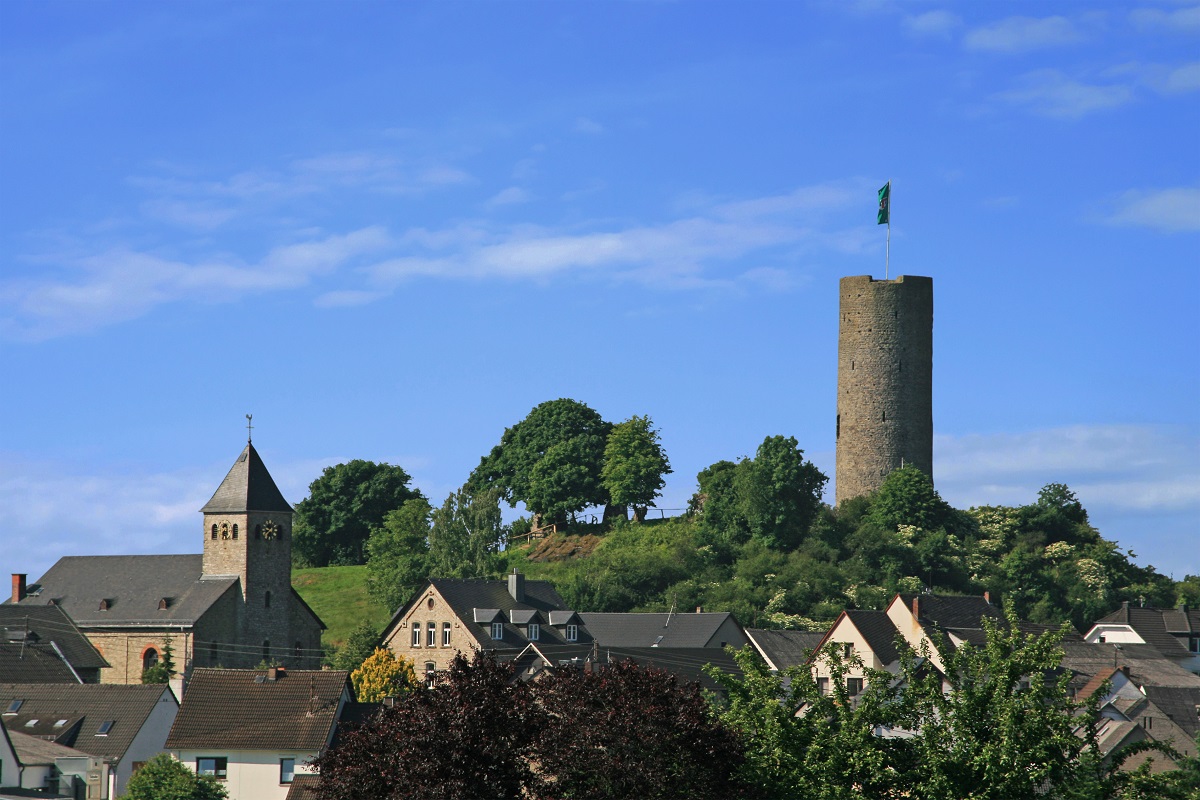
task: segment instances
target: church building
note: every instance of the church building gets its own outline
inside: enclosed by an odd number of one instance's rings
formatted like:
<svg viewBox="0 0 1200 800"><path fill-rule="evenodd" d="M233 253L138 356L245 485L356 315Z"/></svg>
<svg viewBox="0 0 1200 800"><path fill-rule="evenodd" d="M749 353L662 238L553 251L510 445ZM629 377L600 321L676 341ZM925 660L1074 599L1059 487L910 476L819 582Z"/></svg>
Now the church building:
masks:
<svg viewBox="0 0 1200 800"><path fill-rule="evenodd" d="M210 500L201 510L203 553L191 555L65 556L35 583L26 585L25 575L13 575L13 596L5 603L26 606L53 604L65 611L110 664L100 672L101 683L140 684L142 671L160 661L169 641L176 670L185 677L195 667L248 668L264 662L300 669L320 668L322 622L290 585L292 508L282 495L253 445L249 441Z"/></svg>

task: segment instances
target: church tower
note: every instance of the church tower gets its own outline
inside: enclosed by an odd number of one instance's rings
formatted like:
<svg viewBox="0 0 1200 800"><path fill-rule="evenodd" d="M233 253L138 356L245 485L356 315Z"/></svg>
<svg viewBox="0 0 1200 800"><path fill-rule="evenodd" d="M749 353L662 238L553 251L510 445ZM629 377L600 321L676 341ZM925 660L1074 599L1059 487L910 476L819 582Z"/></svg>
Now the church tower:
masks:
<svg viewBox="0 0 1200 800"><path fill-rule="evenodd" d="M843 277L840 282L836 440L836 503L877 490L891 471L906 465L919 468L933 478L932 370L933 352L933 285L930 277L900 276L893 280L876 280L869 276Z"/></svg>
<svg viewBox="0 0 1200 800"><path fill-rule="evenodd" d="M264 654L290 642L290 620L292 608L291 561L292 508L282 495L252 444L249 441L212 497L203 508L203 542L202 579L219 576L239 577L243 603L242 628L260 638Z"/></svg>

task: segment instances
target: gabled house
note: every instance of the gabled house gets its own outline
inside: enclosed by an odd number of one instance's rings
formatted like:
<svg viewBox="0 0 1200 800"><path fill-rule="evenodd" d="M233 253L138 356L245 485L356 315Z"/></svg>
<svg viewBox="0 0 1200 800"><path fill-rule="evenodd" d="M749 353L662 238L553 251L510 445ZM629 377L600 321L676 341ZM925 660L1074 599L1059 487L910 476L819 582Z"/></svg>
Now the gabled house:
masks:
<svg viewBox="0 0 1200 800"><path fill-rule="evenodd" d="M102 669L111 666L58 605L22 606L0 604L0 682L19 683L99 683ZM25 575L13 575L13 597L20 597L25 591Z"/></svg>
<svg viewBox="0 0 1200 800"><path fill-rule="evenodd" d="M1190 609L1185 606L1173 609L1165 609L1132 605L1126 601L1114 612L1096 621L1083 637L1090 643L1123 644L1147 644L1152 646L1164 657L1170 659L1189 671L1200 673L1200 609Z"/></svg>
<svg viewBox="0 0 1200 800"><path fill-rule="evenodd" d="M109 798L121 795L132 772L161 751L179 707L170 688L163 684L134 686L97 684L0 684L0 720L5 728L69 747L101 760Z"/></svg>
<svg viewBox="0 0 1200 800"><path fill-rule="evenodd" d="M1128 666L1106 668L1096 673L1077 695L1080 700L1090 698L1106 683L1109 689L1099 700L1101 722L1098 732L1098 743L1102 754L1107 758L1118 748L1145 740L1155 740L1169 745L1184 757L1194 757L1197 753L1196 736L1200 726L1200 678L1190 687L1167 687L1140 685L1133 676ZM1151 770L1158 771L1174 768L1173 762L1155 751L1136 755L1121 766L1125 769L1134 769L1149 759L1154 759Z"/></svg>
<svg viewBox="0 0 1200 800"><path fill-rule="evenodd" d="M4 726L0 724L0 789L7 787L21 788L20 771L20 763L10 735Z"/></svg>
<svg viewBox="0 0 1200 800"><path fill-rule="evenodd" d="M190 679L183 704L166 740L165 749L200 775L212 775L222 782L232 800L285 800L297 775L312 774L311 761L332 743L337 724L354 700L347 671L285 669L247 670L197 668Z"/></svg>
<svg viewBox="0 0 1200 800"><path fill-rule="evenodd" d="M817 644L813 651L820 651L830 644L840 649L844 658L855 656L862 662L860 667L856 664L847 664L844 678L849 695L857 696L866 685L866 669L883 670L896 663L898 656L895 645L897 630L887 612L869 610L847 609L841 613L830 628ZM828 661L814 652L812 662L815 679L822 694L828 694L832 689L831 683L832 675Z"/></svg>
<svg viewBox="0 0 1200 800"><path fill-rule="evenodd" d="M827 632L746 628L745 633L750 643L772 672L783 672L789 668L807 663L811 654L819 645Z"/></svg>
<svg viewBox="0 0 1200 800"><path fill-rule="evenodd" d="M545 581L528 581L516 570L505 581L477 579L431 579L396 612L382 634L383 646L413 662L421 675L447 669L456 653L481 649L516 655L532 642L541 645L591 645L593 638L586 628L581 615L568 608L551 584Z"/></svg>
<svg viewBox="0 0 1200 800"><path fill-rule="evenodd" d="M100 682L138 684L144 670L161 660L169 641L177 667L184 676L195 666L249 667L264 661L316 668L322 656L320 637L324 624L290 586L292 506L284 499L253 445L249 441L207 504L202 509L202 553L190 555L78 556L60 558L36 583L26 585L23 575L14 575L14 594L5 604L21 610L56 605L70 617L108 662L100 668Z"/></svg>

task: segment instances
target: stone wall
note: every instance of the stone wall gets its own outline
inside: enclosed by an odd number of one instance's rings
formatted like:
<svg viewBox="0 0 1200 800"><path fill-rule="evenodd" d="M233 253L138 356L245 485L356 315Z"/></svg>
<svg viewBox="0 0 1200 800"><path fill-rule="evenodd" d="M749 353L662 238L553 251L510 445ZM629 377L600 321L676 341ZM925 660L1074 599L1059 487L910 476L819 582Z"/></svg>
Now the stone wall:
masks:
<svg viewBox="0 0 1200 800"><path fill-rule="evenodd" d="M932 367L933 285L930 277L901 276L894 280L876 280L868 276L843 277L840 282L837 410L836 429L836 503L877 490L889 472L903 465L915 466L933 477Z"/></svg>

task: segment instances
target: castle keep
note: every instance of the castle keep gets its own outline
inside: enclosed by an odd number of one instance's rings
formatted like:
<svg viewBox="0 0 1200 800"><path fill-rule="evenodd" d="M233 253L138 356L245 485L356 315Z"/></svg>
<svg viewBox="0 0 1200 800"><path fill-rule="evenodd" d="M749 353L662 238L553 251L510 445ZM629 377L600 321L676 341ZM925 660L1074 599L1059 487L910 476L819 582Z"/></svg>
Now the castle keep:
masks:
<svg viewBox="0 0 1200 800"><path fill-rule="evenodd" d="M836 503L877 490L889 472L905 465L917 467L933 478L932 368L933 286L930 277L900 276L893 280L876 280L869 276L853 276L840 280L836 441Z"/></svg>

